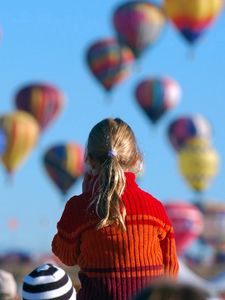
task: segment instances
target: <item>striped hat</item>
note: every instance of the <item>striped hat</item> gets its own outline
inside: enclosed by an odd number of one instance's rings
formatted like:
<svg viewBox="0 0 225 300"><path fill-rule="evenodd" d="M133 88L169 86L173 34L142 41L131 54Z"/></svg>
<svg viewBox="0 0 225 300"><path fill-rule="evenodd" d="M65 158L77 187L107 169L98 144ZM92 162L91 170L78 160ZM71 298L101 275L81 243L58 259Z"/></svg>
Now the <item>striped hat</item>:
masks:
<svg viewBox="0 0 225 300"><path fill-rule="evenodd" d="M40 266L35 269L29 274L24 278L22 292L22 296L23 300L43 300L47 299L56 300L76 300L76 293L71 280L69 276L65 272L65 271L58 267L52 264L48 263Z"/></svg>

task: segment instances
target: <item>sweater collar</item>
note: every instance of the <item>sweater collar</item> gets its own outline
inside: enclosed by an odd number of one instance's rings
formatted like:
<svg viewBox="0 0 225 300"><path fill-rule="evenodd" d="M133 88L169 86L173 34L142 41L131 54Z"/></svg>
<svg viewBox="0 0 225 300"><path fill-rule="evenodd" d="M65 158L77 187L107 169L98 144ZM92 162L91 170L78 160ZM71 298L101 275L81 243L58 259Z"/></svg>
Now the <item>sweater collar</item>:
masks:
<svg viewBox="0 0 225 300"><path fill-rule="evenodd" d="M135 174L131 172L125 172L124 175L125 173L126 183L126 188L128 188L132 187L137 186L137 184L135 180L136 178Z"/></svg>

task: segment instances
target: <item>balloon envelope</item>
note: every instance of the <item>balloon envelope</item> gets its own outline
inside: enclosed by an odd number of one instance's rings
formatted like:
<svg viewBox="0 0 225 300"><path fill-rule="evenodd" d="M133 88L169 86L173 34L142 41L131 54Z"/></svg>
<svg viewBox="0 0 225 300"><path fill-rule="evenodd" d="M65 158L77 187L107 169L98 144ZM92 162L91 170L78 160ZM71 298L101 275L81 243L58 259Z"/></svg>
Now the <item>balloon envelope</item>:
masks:
<svg viewBox="0 0 225 300"><path fill-rule="evenodd" d="M211 180L217 173L219 165L219 158L217 153L209 143L208 141L202 138L196 137L188 141L185 146L179 153L178 159L179 167L181 173L184 177L191 188L195 191L200 192L206 189L209 185Z"/></svg>
<svg viewBox="0 0 225 300"><path fill-rule="evenodd" d="M141 81L136 88L135 92L136 100L139 105L143 111L147 114L148 118L154 123L155 123L162 117L164 113L176 106L179 101L180 101L181 91L179 84L174 80L170 78L152 78Z"/></svg>
<svg viewBox="0 0 225 300"><path fill-rule="evenodd" d="M23 111L18 110L13 113L6 115L0 116L0 127L5 131L6 135L6 148L2 157L2 162L7 171L10 173L14 172L18 167L24 160L35 146L37 142L39 135L39 128L38 124L34 118L29 114Z"/></svg>
<svg viewBox="0 0 225 300"><path fill-rule="evenodd" d="M164 6L168 17L175 26L186 40L190 43L194 43L206 30L213 22L221 11L223 7L223 0L182 0L184 1L178 0L164 0Z"/></svg>
<svg viewBox="0 0 225 300"><path fill-rule="evenodd" d="M178 253L180 254L186 250L199 236L203 229L203 216L200 210L194 205L189 203L176 201L176 202L165 203L165 206L168 216L173 226L174 230L176 245Z"/></svg>
<svg viewBox="0 0 225 300"><path fill-rule="evenodd" d="M15 100L17 109L23 110L33 115L33 116L37 121L41 129L42 130L46 128L59 114L62 109L64 101L64 97L61 91L52 85L40 83L36 83L34 84L28 85L20 89L16 95Z"/></svg>
<svg viewBox="0 0 225 300"><path fill-rule="evenodd" d="M121 47L115 39L105 39L94 42L88 49L87 52L87 63L92 73L95 77L108 92L116 85L122 82L126 78L130 75L131 71L131 67L134 59L133 55L130 49L126 47Z"/></svg>
<svg viewBox="0 0 225 300"><path fill-rule="evenodd" d="M46 170L50 178L64 195L69 189L77 180L77 179L83 175L84 165L84 155L82 147L80 145L73 143L69 143L67 144L62 144L56 145L48 149L44 155L43 163Z"/></svg>
<svg viewBox="0 0 225 300"><path fill-rule="evenodd" d="M163 11L160 7L150 3L146 1L130 1L124 3L118 7L115 11L113 15L113 21L114 27L117 33L118 39L120 43L128 46L132 50L134 54L137 58L150 46L158 39L165 24L166 19Z"/></svg>
<svg viewBox="0 0 225 300"><path fill-rule="evenodd" d="M201 209L204 216L204 224L203 231L201 235L201 238L207 243L213 246L218 247L225 246L225 203L211 202L207 202L202 205Z"/></svg>
<svg viewBox="0 0 225 300"><path fill-rule="evenodd" d="M4 130L2 129L4 128L0 128L0 157L2 156L5 150L6 146L6 134Z"/></svg>
<svg viewBox="0 0 225 300"><path fill-rule="evenodd" d="M190 116L186 115L187 116L182 116L177 118L169 124L168 129L168 136L171 144L174 148L177 151L181 150L183 146L184 147L188 140L195 137L201 137L208 140L211 140L212 133L212 129L210 124L209 123L205 118L200 115L194 115Z"/></svg>

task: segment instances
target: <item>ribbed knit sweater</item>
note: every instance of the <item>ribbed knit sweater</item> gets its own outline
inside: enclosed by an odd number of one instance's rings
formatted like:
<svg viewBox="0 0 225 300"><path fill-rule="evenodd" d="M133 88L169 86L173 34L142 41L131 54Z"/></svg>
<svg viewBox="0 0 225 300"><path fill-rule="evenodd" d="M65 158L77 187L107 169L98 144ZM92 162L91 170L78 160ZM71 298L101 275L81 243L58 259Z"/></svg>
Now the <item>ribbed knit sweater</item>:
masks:
<svg viewBox="0 0 225 300"><path fill-rule="evenodd" d="M97 231L96 225L99 221L96 215L88 209L90 202L91 194L87 193L72 197L67 203L63 213L57 225L58 230L52 242L52 251L63 263L70 266L77 265L80 267L79 278L81 282L81 288L78 293L77 300L127 300L131 298L144 287L150 283L155 279L164 276L169 276L176 277L178 270L178 264L173 229L162 204L152 196L139 188L135 181L135 174L126 171L126 185L122 197L126 210L126 216L125 220L126 228L125 232L120 230L115 226L107 226Z"/></svg>

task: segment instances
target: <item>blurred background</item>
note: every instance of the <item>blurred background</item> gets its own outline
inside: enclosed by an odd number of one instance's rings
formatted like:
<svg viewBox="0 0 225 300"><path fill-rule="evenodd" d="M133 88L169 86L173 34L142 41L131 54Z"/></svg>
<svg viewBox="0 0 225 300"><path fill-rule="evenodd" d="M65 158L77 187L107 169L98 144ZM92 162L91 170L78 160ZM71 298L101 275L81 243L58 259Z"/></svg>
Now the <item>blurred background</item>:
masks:
<svg viewBox="0 0 225 300"><path fill-rule="evenodd" d="M17 2L9 0L0 3L0 153L1 161L0 184L0 262L2 266L20 274L22 269L14 268L19 264L29 268L32 263L36 265L41 261L56 260L51 254L51 241L56 230L56 225L67 201L72 195L81 193L81 186L84 170L83 155L89 131L98 121L108 117L119 117L128 123L134 131L144 159L144 169L137 179L139 186L153 195L164 203L174 226L178 252L181 259L197 274L207 279L221 275L225 269L225 175L224 163L225 147L224 122L225 100L224 96L225 76L225 37L224 33L225 19L222 0L188 1L183 7L180 0L150 1L70 1L41 0L36 3L26 0Z"/></svg>

